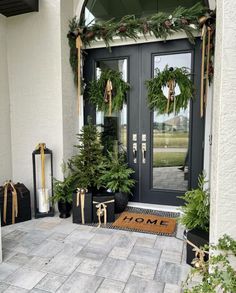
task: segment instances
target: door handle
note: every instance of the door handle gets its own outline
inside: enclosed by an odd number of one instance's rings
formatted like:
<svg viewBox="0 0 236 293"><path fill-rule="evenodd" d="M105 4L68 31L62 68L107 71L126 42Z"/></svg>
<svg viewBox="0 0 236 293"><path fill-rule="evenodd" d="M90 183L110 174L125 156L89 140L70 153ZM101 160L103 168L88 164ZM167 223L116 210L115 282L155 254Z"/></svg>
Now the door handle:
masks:
<svg viewBox="0 0 236 293"><path fill-rule="evenodd" d="M145 164L146 164L146 143L142 143L142 163Z"/></svg>
<svg viewBox="0 0 236 293"><path fill-rule="evenodd" d="M133 161L136 165L137 161L137 143L133 143Z"/></svg>

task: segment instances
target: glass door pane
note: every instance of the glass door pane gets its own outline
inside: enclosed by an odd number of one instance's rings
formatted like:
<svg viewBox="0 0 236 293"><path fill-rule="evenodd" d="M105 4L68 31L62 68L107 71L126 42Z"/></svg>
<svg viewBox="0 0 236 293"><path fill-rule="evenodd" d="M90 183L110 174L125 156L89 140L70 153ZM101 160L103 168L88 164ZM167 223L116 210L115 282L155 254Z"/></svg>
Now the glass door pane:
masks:
<svg viewBox="0 0 236 293"><path fill-rule="evenodd" d="M189 130L190 108L190 104L186 110L182 109L178 114L170 113L172 114L159 114L155 111L153 112L152 125L153 158L152 162L153 178L153 188L157 189L186 191L188 187L189 149ZM162 71L167 64L170 67L187 67L191 72L191 53L184 53L182 54L177 54L154 56L154 76L157 68ZM166 97L168 96L168 89L167 87L162 89ZM180 92L178 85L176 85L175 93L177 96Z"/></svg>
<svg viewBox="0 0 236 293"><path fill-rule="evenodd" d="M104 146L105 150L112 151L114 146L118 144L120 151L127 151L127 105L125 102L121 111L117 112L113 112L111 116L108 114L100 111L96 111L96 123L101 133L101 139ZM109 69L118 71L122 73L123 80L127 82L127 70L128 72L127 63L127 59L112 59L108 60L101 60L96 62L96 78L98 79L100 76L102 71Z"/></svg>

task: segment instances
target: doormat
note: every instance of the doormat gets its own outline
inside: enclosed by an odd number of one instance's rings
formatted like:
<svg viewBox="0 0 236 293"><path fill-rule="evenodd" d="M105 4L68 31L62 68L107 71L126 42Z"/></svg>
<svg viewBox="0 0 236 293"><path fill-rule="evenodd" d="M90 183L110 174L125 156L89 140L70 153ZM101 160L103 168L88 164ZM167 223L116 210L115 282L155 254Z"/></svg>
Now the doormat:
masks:
<svg viewBox="0 0 236 293"><path fill-rule="evenodd" d="M118 218L112 225L115 228L123 228L135 231L142 232L146 232L155 234L159 234L171 236L174 236L176 229L176 219L174 218L164 217L153 214L135 213L126 211L121 214Z"/></svg>
<svg viewBox="0 0 236 293"><path fill-rule="evenodd" d="M176 212L162 211L150 209L146 209L134 207L127 206L125 212L134 213L147 216L152 215L156 216L160 218L166 218L176 220L180 215L180 214ZM165 232L149 231L143 230L136 227L136 228L127 227L121 226L113 226L113 224L117 222L116 221L113 223L107 223L107 225L101 225L101 229L105 228L106 229L122 230L127 231L133 232L146 233L158 235L169 236L175 237L176 235L176 231L177 225L175 226L175 230L174 232L170 234ZM85 225L96 227L97 227L98 223L86 223ZM122 214L116 214L115 217L117 221Z"/></svg>

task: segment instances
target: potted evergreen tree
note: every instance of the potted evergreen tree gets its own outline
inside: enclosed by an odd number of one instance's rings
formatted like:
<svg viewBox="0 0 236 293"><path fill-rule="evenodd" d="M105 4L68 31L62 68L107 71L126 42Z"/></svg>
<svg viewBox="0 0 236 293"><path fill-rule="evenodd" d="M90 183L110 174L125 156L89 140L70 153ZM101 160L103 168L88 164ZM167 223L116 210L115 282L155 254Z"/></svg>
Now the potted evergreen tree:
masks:
<svg viewBox="0 0 236 293"><path fill-rule="evenodd" d="M199 175L198 182L198 188L190 191L187 191L184 195L180 197L185 201L185 205L181 207L183 213L180 218L180 222L186 227L185 235L187 239L192 243L198 247L201 247L209 243L209 211L210 207L209 200L209 190L204 187L206 182L204 173L203 175ZM190 265L195 257L195 253L192 246L187 243L187 263Z"/></svg>
<svg viewBox="0 0 236 293"><path fill-rule="evenodd" d="M74 179L69 172L67 168L65 163L63 162L62 166L62 170L64 178L63 181L55 179L54 180L54 185L53 183L54 189L54 193L52 197L52 201L53 203L57 202L58 204L58 209L60 214L59 217L62 218L69 218L72 207L72 194L75 187L75 184Z"/></svg>
<svg viewBox="0 0 236 293"><path fill-rule="evenodd" d="M111 192L115 193L115 212L120 213L124 211L128 203L128 197L131 191L135 184L135 180L130 177L134 172L134 170L128 167L127 163L126 163L124 154L118 154L118 150L113 153L108 152L108 157L107 166L106 170L103 171L103 175L101 177L101 181L104 185L106 189L111 191Z"/></svg>
<svg viewBox="0 0 236 293"><path fill-rule="evenodd" d="M100 135L95 125L93 125L90 117L88 120L88 125L84 125L80 134L77 135L79 141L78 145L74 146L78 149L78 154L74 155L69 161L69 166L74 182L76 182L76 187L87 189L89 189L90 192L95 193L99 190L102 184L101 181L101 176L106 167L106 159L103 154L103 147L100 141Z"/></svg>

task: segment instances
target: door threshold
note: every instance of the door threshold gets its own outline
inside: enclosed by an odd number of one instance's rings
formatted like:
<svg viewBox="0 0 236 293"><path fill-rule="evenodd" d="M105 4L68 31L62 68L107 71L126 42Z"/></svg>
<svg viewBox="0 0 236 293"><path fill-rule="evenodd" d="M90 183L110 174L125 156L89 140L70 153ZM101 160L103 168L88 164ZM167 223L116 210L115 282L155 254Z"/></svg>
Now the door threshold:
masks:
<svg viewBox="0 0 236 293"><path fill-rule="evenodd" d="M181 213L180 208L179 206L160 205L156 204L152 204L137 202L129 202L128 205L129 207L133 207L147 209L162 211L171 212Z"/></svg>

